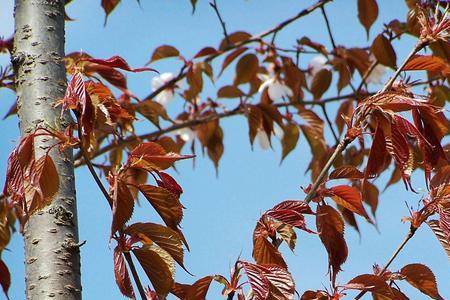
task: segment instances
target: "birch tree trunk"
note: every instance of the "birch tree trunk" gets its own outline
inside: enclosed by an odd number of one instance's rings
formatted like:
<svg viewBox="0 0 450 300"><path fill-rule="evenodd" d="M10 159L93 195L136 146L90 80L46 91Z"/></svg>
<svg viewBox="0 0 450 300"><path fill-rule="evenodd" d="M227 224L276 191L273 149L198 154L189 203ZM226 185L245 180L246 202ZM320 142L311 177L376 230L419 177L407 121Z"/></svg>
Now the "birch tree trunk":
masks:
<svg viewBox="0 0 450 300"><path fill-rule="evenodd" d="M60 110L53 107L54 102L64 96L66 85L66 77L64 63L64 0L15 0L15 32L12 62L15 69L21 135L30 134L37 126L63 130L70 120L69 116L60 117ZM27 299L81 299L80 266L74 174L72 151L61 153L56 148L50 152L59 174L60 189L51 205L32 215L24 229L25 249L26 291ZM48 138L36 138L35 145L36 157L41 156L54 141Z"/></svg>

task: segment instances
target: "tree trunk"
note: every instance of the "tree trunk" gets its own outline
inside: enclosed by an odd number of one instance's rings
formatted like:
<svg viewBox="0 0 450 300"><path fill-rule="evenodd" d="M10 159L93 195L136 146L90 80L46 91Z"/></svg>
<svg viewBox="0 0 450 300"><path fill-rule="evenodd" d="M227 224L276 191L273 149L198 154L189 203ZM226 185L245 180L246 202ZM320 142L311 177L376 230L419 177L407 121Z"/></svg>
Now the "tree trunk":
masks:
<svg viewBox="0 0 450 300"><path fill-rule="evenodd" d="M15 69L18 101L18 110L21 134L25 135L33 131L37 127L47 127L62 130L70 123L70 116L60 117L60 110L53 107L54 102L64 96L66 85L66 77L64 63L64 0L16 0L14 49L12 57L12 62ZM80 266L74 174L72 151L60 153L57 147L50 152L59 175L60 187L57 195L49 206L31 216L24 230L25 247L26 291L27 299L81 299ZM48 137L35 139L35 149L36 157L41 156L54 141Z"/></svg>

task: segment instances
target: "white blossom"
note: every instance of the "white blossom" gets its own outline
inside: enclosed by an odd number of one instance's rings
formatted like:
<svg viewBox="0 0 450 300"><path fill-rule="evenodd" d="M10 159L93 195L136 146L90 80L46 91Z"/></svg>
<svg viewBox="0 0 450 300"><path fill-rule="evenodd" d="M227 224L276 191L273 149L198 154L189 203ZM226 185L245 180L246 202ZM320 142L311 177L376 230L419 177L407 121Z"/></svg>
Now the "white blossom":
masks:
<svg viewBox="0 0 450 300"><path fill-rule="evenodd" d="M327 66L326 64L328 60L324 55L319 55L312 58L308 65L308 75L312 78L321 70L327 68Z"/></svg>
<svg viewBox="0 0 450 300"><path fill-rule="evenodd" d="M260 86L258 90L259 93L263 92L265 88L267 88L269 97L273 100L277 100L283 97L292 97L293 93L291 89L278 79L275 77L271 77L267 75L263 74L258 74L258 76L263 82Z"/></svg>
<svg viewBox="0 0 450 300"><path fill-rule="evenodd" d="M168 82L174 79L175 78L174 74L168 72L160 74L152 79L151 84L152 91L155 91L163 86ZM169 87L160 92L155 98L155 101L161 104L161 105L165 107L173 100L174 96L174 89L173 87Z"/></svg>
<svg viewBox="0 0 450 300"><path fill-rule="evenodd" d="M255 138L258 142L259 146L264 150L266 150L270 148L270 141L268 136L264 130L260 128L259 128L255 137Z"/></svg>
<svg viewBox="0 0 450 300"><path fill-rule="evenodd" d="M273 132L274 136L278 138L280 140L282 140L284 136L284 132L282 128L276 123L274 123Z"/></svg>
<svg viewBox="0 0 450 300"><path fill-rule="evenodd" d="M192 141L195 137L196 136L194 131L188 127L186 127L184 128L178 129L175 133L180 136L181 139L186 142Z"/></svg>
<svg viewBox="0 0 450 300"><path fill-rule="evenodd" d="M378 85L382 84L383 82L383 80L382 80L386 72L386 67L380 64L378 64L372 71L367 78L366 81L367 84L372 83Z"/></svg>

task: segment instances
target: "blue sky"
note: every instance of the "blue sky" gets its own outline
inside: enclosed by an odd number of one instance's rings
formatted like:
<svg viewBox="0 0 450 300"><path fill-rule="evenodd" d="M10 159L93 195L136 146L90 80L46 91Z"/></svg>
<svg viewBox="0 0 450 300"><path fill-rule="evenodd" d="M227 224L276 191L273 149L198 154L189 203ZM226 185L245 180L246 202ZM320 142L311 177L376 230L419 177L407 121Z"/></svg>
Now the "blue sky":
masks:
<svg viewBox="0 0 450 300"><path fill-rule="evenodd" d="M221 274L226 276L237 257L251 261L252 233L257 220L263 211L286 199L303 199L302 187L309 185L310 175L305 173L310 157L310 150L305 138L301 136L297 149L280 165L281 153L279 143L275 141L273 150L264 151L256 147L252 152L248 139L246 118L239 116L221 121L225 134L225 153L220 163L219 176L216 178L213 165L207 158L197 157L195 167L188 160L177 164L178 173L169 171L185 189L181 199L186 208L182 225L192 251L185 254L185 266L196 276L192 277L181 269L177 271L177 282L190 283L206 275ZM140 7L133 1L124 1L109 17L107 26L103 27L104 15L99 1L78 0L69 6L68 14L77 21L67 23L66 53L82 50L95 57L104 58L120 54L134 67L140 67L148 61L154 48L162 44L169 44L177 47L185 57L191 57L204 46L217 46L222 38L222 32L217 19L207 1L199 1L196 13L192 15L189 0L168 1L156 0L142 2ZM114 279L111 247L108 243L111 216L109 208L85 168L76 171L79 214L80 238L88 242L81 248L83 293L85 299L122 299ZM373 263L383 264L406 234L409 225L400 223L400 218L409 214L404 201L416 208L421 196L406 192L401 183L381 194L378 213L379 231L359 219L362 237L349 227L345 232L350 254L337 281L343 284L356 275L371 272ZM218 1L229 32L243 30L255 34L270 28L314 2L289 0L282 1L254 0ZM299 232L295 255L286 247L282 247L282 252L296 281L297 291L328 288L327 255L318 237ZM428 228L422 227L391 267L396 270L409 263L421 262L429 266L436 275L441 295L450 299L450 274L449 261L437 240ZM366 33L357 20L356 1L337 1L327 6L337 45L360 46L366 44ZM279 45L285 47L293 46L296 39L306 35L329 46L328 37L319 11L289 26L276 37ZM2 254L12 272L11 299L24 299L23 264L23 243L20 235L15 235L8 251ZM4 178L7 155L18 139L17 118L13 117L0 122L2 137L0 152L0 178ZM406 7L402 1L380 1L380 16L372 29L370 39L389 21L396 18L403 20L406 14ZM128 74L129 86L136 95L144 98L150 91L150 83L153 73ZM12 0L0 0L0 35L9 36L13 31ZM158 221L150 206L142 201L142 207L136 210L133 221ZM208 85L202 95L215 97L217 88L232 81L232 67L217 82L215 87ZM0 89L0 116L4 115L15 99L12 93ZM399 61L403 59L414 43L413 39L405 38L395 44ZM177 61L165 61L151 66L162 72L177 72L180 65ZM401 288L413 299L427 299L404 283ZM415 187L424 187L423 176L419 172L413 176ZM173 116L179 111L181 99L176 99L168 111ZM220 287L214 285L207 299L219 299ZM152 125L141 121L137 126L139 130L153 131ZM387 178L381 178L376 181L383 188ZM8 60L7 55L0 55L0 64ZM308 219L310 227L314 228L314 219ZM304 64L312 57L305 56Z"/></svg>

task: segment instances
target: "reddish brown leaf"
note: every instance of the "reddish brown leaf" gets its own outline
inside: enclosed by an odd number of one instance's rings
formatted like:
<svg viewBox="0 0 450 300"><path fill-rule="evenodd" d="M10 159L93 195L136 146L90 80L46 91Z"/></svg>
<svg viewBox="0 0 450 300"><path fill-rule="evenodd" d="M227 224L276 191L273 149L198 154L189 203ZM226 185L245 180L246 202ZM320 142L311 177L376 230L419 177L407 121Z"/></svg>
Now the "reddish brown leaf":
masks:
<svg viewBox="0 0 450 300"><path fill-rule="evenodd" d="M340 167L339 167L332 171L329 176L329 179L343 179L341 178L350 179L362 179L364 178L364 174L355 167L351 165L345 165Z"/></svg>
<svg viewBox="0 0 450 300"><path fill-rule="evenodd" d="M135 298L134 292L127 268L123 256L119 247L114 248L114 271L116 283L120 290L123 295L129 298Z"/></svg>
<svg viewBox="0 0 450 300"><path fill-rule="evenodd" d="M353 100L351 99L347 99L349 100L344 101L339 107L337 114L336 113L335 123L337 127L340 134L342 133L345 125L345 119L346 117L350 118L352 115L354 109L353 106Z"/></svg>
<svg viewBox="0 0 450 300"><path fill-rule="evenodd" d="M362 195L363 197L363 201L368 204L371 208L372 215L375 216L376 211L378 206L379 191L377 187L373 184L367 181L364 184Z"/></svg>
<svg viewBox="0 0 450 300"><path fill-rule="evenodd" d="M288 268L285 262L277 248L270 242L266 239L270 236L268 230L275 230L275 228L267 228L265 223L264 225L262 221L259 221L256 226L253 235L253 250L252 255L255 260L258 264L271 264L279 266L283 268Z"/></svg>
<svg viewBox="0 0 450 300"><path fill-rule="evenodd" d="M309 204L303 201L293 200L287 200L282 202L281 202L273 207L272 210L276 210L285 209L293 210L301 214L314 214L309 205Z"/></svg>
<svg viewBox="0 0 450 300"><path fill-rule="evenodd" d="M362 197L360 192L354 187L349 186L345 185L339 185L333 187L329 189L331 192L331 198L338 204L348 209L353 212L358 214L366 218L370 222L372 222L366 212L362 204Z"/></svg>
<svg viewBox="0 0 450 300"><path fill-rule="evenodd" d="M220 88L217 93L217 97L220 98L239 98L245 96L244 92L242 92L239 88L235 86L228 85Z"/></svg>
<svg viewBox="0 0 450 300"><path fill-rule="evenodd" d="M27 208L27 213L31 214L36 211L50 204L53 198L59 190L59 177L54 164L50 156L46 154L36 161L33 159L23 174L22 184L24 190ZM21 174L20 170L18 174Z"/></svg>
<svg viewBox="0 0 450 300"><path fill-rule="evenodd" d="M0 284L2 287L3 291L6 296L8 295L8 291L11 283L11 276L9 270L4 262L0 258Z"/></svg>
<svg viewBox="0 0 450 300"><path fill-rule="evenodd" d="M375 133L370 150L366 168L365 173L365 178L372 178L378 176L381 172L381 171L385 169L390 160L389 154L386 148L386 142L384 134L382 128L378 123Z"/></svg>
<svg viewBox="0 0 450 300"><path fill-rule="evenodd" d="M174 276L175 268L172 260L170 256L163 250L159 248L155 247L144 246L144 247L132 250L152 284L154 288L158 295L164 299L170 291L174 282Z"/></svg>
<svg viewBox="0 0 450 300"><path fill-rule="evenodd" d="M244 269L246 273L255 298L255 300L278 299L293 300L294 298L295 286L291 274L285 269L270 265L257 265L241 261L240 264Z"/></svg>
<svg viewBox="0 0 450 300"><path fill-rule="evenodd" d="M163 170L168 168L172 166L174 162L179 160L186 159L194 157L193 155L180 155L176 153L171 152L167 153L163 147L156 143L152 142L147 142L139 145L131 152L128 159L128 163L133 167L137 167L145 169L149 171L156 170Z"/></svg>
<svg viewBox="0 0 450 300"><path fill-rule="evenodd" d="M283 127L283 131L284 133L283 137L281 141L282 149L282 156L281 161L283 161L290 152L295 149L296 146L300 135L299 126L293 123L289 123Z"/></svg>
<svg viewBox="0 0 450 300"><path fill-rule="evenodd" d="M430 220L426 222L434 233L444 249L450 261L450 239L449 235L445 233L443 229L442 229L438 220Z"/></svg>
<svg viewBox="0 0 450 300"><path fill-rule="evenodd" d="M411 285L418 289L423 293L429 296L434 299L442 300L445 299L440 296L438 291L435 277L432 271L425 265L416 263L417 264L410 264L403 267L400 272Z"/></svg>
<svg viewBox="0 0 450 300"><path fill-rule="evenodd" d="M344 223L339 213L333 208L327 205L322 205L317 208L316 225L319 236L328 253L328 259L332 282L335 282L336 275L341 269L341 265L346 261L348 254L348 249L344 237Z"/></svg>
<svg viewBox="0 0 450 300"><path fill-rule="evenodd" d="M380 34L374 39L371 49L374 55L378 62L393 69L396 69L396 55L395 51L392 46L390 41L384 36L384 35Z"/></svg>
<svg viewBox="0 0 450 300"><path fill-rule="evenodd" d="M445 61L441 58L437 56L429 55L415 55L408 61L403 70L411 70L409 71L418 70L423 70L442 73L444 76L448 76L450 73L450 67L449 63Z"/></svg>
<svg viewBox="0 0 450 300"><path fill-rule="evenodd" d="M378 6L376 0L358 0L358 17L361 24L365 27L367 34L367 36L369 36L369 32L372 25L376 20L378 16Z"/></svg>
<svg viewBox="0 0 450 300"><path fill-rule="evenodd" d="M225 38L222 40L219 46L219 50L223 51L224 50L231 46L238 44L251 38L251 36L249 33L242 31L238 31L230 34Z"/></svg>
<svg viewBox="0 0 450 300"><path fill-rule="evenodd" d="M82 59L96 64L97 64L105 66L112 68L117 68L122 69L126 71L134 72L151 71L155 71L154 69L148 68L131 68L128 64L122 57L118 56L114 56L107 59L83 58L85 59Z"/></svg>
<svg viewBox="0 0 450 300"><path fill-rule="evenodd" d="M159 124L159 118L163 118L165 120L170 120L170 118L167 113L167 112L164 107L160 103L152 101L143 101L138 103L135 107L136 107L136 111L142 115L150 121L157 126L161 126Z"/></svg>
<svg viewBox="0 0 450 300"><path fill-rule="evenodd" d="M240 85L238 84L248 83L252 78L256 76L257 70L258 72L259 63L258 59L256 55L251 53L245 55L241 57L236 65L236 75L234 81L234 85Z"/></svg>
<svg viewBox="0 0 450 300"><path fill-rule="evenodd" d="M222 64L221 70L219 74L219 76L222 74L226 67L227 67L240 55L245 52L248 48L246 47L241 47L234 50L229 54L226 56Z"/></svg>
<svg viewBox="0 0 450 300"><path fill-rule="evenodd" d="M258 132L258 130L262 128L263 119L263 115L262 110L257 106L253 105L250 105L246 106L247 109L246 113L248 121L249 129L249 136L251 145L253 145L254 140Z"/></svg>
<svg viewBox="0 0 450 300"><path fill-rule="evenodd" d="M181 186L175 181L175 179L168 174L164 172L158 172L158 176L159 176L161 180L157 182L159 186L165 188L179 197L183 192L183 190Z"/></svg>
<svg viewBox="0 0 450 300"><path fill-rule="evenodd" d="M324 291L317 291L307 290L309 291L305 291L301 297L300 300L328 300L332 299L328 292Z"/></svg>
<svg viewBox="0 0 450 300"><path fill-rule="evenodd" d="M206 276L196 281L193 285L175 283L174 287L172 289L171 293L175 294L179 298L183 300L205 300L208 291L211 283L215 276Z"/></svg>
<svg viewBox="0 0 450 300"><path fill-rule="evenodd" d="M185 269L183 262L183 255L182 241L177 231L159 224L151 223L136 223L127 227L123 232L131 236L138 236L141 234L145 235L149 239L163 249L168 252L177 263Z"/></svg>
<svg viewBox="0 0 450 300"><path fill-rule="evenodd" d="M201 92L203 88L203 84L202 69L201 64L194 64L188 71L186 76L186 80L189 86L189 89L187 93L189 96L188 95L188 100L192 100Z"/></svg>
<svg viewBox="0 0 450 300"><path fill-rule="evenodd" d="M180 55L179 51L175 47L168 45L164 45L157 47L154 51L148 64L161 59L165 59L165 58L178 56Z"/></svg>
<svg viewBox="0 0 450 300"><path fill-rule="evenodd" d="M364 274L357 276L348 282L344 287L348 289L366 290L371 292L375 296L380 296L385 297L381 299L396 299L391 289L387 283L379 276L371 274Z"/></svg>
<svg viewBox="0 0 450 300"><path fill-rule="evenodd" d="M106 19L108 16L112 11L120 2L122 0L102 0L101 3L101 5L105 12L105 25L106 23Z"/></svg>
<svg viewBox="0 0 450 300"><path fill-rule="evenodd" d="M198 52L197 53L194 57L195 58L197 58L205 56L210 56L215 54L219 52L214 48L212 47L206 47L204 48L203 48Z"/></svg>
<svg viewBox="0 0 450 300"><path fill-rule="evenodd" d="M111 236L117 231L123 228L125 224L131 217L133 212L134 206L134 198L126 184L122 181L116 180L115 186L111 187L110 194L112 195L113 203L112 212L113 218L111 228Z"/></svg>
<svg viewBox="0 0 450 300"><path fill-rule="evenodd" d="M164 188L150 185L139 185L139 190L146 198L158 213L161 217L167 226L176 231L182 219L183 214L182 209L183 208L177 196L168 190Z"/></svg>
<svg viewBox="0 0 450 300"><path fill-rule="evenodd" d="M321 69L314 77L311 84L310 90L315 100L316 99L320 99L325 92L327 91L330 86L332 79L332 72L326 69Z"/></svg>

